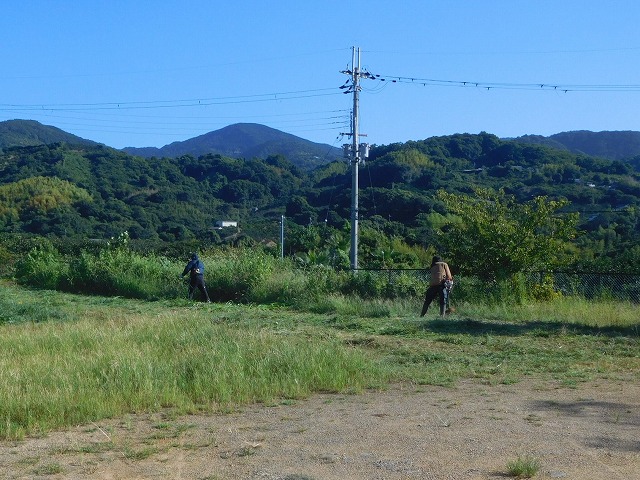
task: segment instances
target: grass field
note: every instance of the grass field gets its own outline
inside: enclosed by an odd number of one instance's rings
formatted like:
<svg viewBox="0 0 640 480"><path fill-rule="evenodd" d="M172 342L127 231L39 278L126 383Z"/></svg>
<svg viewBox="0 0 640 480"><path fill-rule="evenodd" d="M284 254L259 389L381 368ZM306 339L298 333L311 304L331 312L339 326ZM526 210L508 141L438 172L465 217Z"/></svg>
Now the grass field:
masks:
<svg viewBox="0 0 640 480"><path fill-rule="evenodd" d="M590 303L579 299L563 299L550 303L488 306L458 305L456 313L444 319L432 315L419 319L420 298L415 302L365 301L332 296L312 312L273 306L192 303L183 300L153 301L74 295L46 290L30 290L7 282L0 284L0 438L13 439L122 414L171 408L178 412L188 412L233 409L241 404L303 398L314 392L356 392L369 388L382 388L390 382L408 381L420 384L452 385L459 379L474 378L490 383L518 383L530 377L554 379L567 385L597 378L623 378L637 381L640 376L640 316L636 304Z"/></svg>

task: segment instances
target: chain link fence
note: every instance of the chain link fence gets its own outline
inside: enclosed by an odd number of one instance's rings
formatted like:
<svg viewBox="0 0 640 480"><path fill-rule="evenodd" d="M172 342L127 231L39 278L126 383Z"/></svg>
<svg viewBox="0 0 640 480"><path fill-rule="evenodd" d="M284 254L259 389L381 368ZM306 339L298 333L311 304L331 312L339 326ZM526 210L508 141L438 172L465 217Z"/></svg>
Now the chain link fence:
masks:
<svg viewBox="0 0 640 480"><path fill-rule="evenodd" d="M622 274L591 272L528 272L525 277L531 285L551 285L555 291L567 296L579 296L589 299L609 299L630 301L636 303L640 303L640 274Z"/></svg>
<svg viewBox="0 0 640 480"><path fill-rule="evenodd" d="M520 287L531 295L553 294L567 296L580 296L587 299L606 299L626 301L640 303L640 274L620 274L597 272L552 272L539 271L535 272L526 272L522 274ZM358 269L358 272L363 272L380 282L384 282L386 291L393 291L395 286L413 284L415 289L426 290L430 276L429 269ZM494 285L488 285L475 277L467 277L456 275L455 280L454 295L460 298L482 298Z"/></svg>

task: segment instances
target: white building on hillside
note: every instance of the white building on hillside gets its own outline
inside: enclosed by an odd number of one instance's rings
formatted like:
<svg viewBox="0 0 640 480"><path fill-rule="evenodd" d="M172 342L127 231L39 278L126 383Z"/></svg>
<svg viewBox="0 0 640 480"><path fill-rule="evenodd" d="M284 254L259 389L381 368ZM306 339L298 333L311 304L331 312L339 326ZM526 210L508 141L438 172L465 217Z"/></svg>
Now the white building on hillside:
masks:
<svg viewBox="0 0 640 480"><path fill-rule="evenodd" d="M238 223L237 221L223 220L219 220L215 222L215 229L221 229L229 227L238 227Z"/></svg>

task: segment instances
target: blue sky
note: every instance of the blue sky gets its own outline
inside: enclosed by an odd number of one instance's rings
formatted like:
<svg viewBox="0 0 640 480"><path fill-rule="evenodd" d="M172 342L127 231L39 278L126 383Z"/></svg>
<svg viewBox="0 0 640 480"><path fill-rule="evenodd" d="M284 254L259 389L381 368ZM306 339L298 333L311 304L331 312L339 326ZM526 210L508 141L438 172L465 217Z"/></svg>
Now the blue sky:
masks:
<svg viewBox="0 0 640 480"><path fill-rule="evenodd" d="M349 78L339 72L350 66L353 46L361 48L362 67L381 79L363 80L360 101L360 131L372 145L425 139L434 136L485 131L505 138L529 134L549 135L568 130L640 130L640 3L636 0L507 0L289 1L247 1L25 0L18 2L4 2L0 22L0 120L32 119L117 148L166 145L241 122L260 123L310 140L339 146L350 141L339 134L348 132L352 97L338 88Z"/></svg>

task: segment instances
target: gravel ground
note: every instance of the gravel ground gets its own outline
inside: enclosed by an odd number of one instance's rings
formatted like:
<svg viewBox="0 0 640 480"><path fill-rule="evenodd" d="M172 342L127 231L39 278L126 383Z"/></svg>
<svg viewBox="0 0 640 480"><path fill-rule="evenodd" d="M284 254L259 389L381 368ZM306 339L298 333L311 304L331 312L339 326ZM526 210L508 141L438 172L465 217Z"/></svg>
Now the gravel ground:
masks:
<svg viewBox="0 0 640 480"><path fill-rule="evenodd" d="M265 479L275 480L380 479L453 479L508 479L508 462L529 456L541 462L536 478L559 478L589 480L640 479L640 386L637 380L621 381L606 380L567 388L547 382L530 381L512 385L487 385L472 381L462 382L451 388L394 384L385 391L351 395L322 393L301 401L245 407L239 412L175 417L168 413L131 415L80 426L23 441L0 443L0 477L10 479Z"/></svg>

